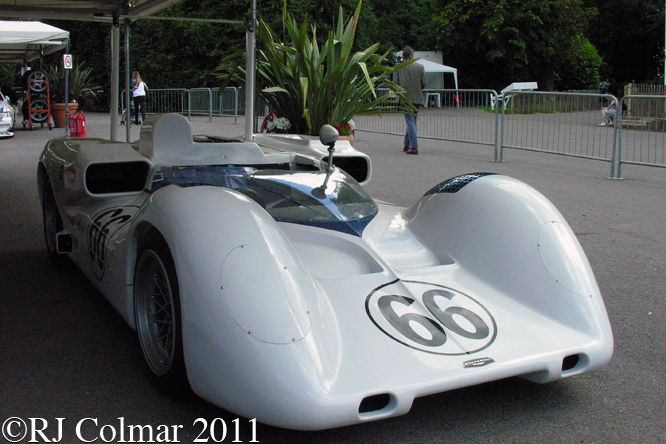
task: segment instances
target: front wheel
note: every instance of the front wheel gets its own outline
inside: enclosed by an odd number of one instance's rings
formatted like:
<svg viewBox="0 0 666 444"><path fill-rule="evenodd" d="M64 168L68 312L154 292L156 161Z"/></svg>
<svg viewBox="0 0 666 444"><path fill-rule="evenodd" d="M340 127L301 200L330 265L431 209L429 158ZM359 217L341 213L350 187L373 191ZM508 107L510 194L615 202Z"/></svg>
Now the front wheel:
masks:
<svg viewBox="0 0 666 444"><path fill-rule="evenodd" d="M191 390L187 378L183 352L181 324L179 288L175 265L167 243L158 232L154 231L149 233L139 253L135 272L134 307L137 330L144 357L154 381L170 396L180 398L189 394Z"/></svg>

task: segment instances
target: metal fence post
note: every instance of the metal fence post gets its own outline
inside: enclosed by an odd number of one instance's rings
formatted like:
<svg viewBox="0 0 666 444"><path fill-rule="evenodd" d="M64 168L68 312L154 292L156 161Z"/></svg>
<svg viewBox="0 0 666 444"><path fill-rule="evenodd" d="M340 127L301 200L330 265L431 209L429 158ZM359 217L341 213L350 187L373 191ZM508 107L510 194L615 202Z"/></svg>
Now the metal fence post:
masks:
<svg viewBox="0 0 666 444"><path fill-rule="evenodd" d="M621 138L617 135L621 136L622 120L622 102L618 102L617 98L613 97L616 112L615 114L614 133L613 148L611 162L611 168L610 179L620 179L620 154Z"/></svg>
<svg viewBox="0 0 666 444"><path fill-rule="evenodd" d="M499 109L497 97L497 93L493 91L493 95L491 95L491 103L494 101L496 105L495 108L495 145L494 162L499 162L501 157L501 142L499 138L500 137L499 116ZM503 118L502 121L503 124Z"/></svg>
<svg viewBox="0 0 666 444"><path fill-rule="evenodd" d="M239 96L238 92L238 88L234 87L234 124L237 124L238 114L239 114L238 109L238 98Z"/></svg>
<svg viewBox="0 0 666 444"><path fill-rule="evenodd" d="M501 118L500 138L499 145L500 145L499 152L499 158L495 160L500 163L504 161L503 157L504 151L504 144L505 122L505 115L504 98L503 98L501 106L502 107ZM496 102L495 113L499 113L500 104L498 99Z"/></svg>
<svg viewBox="0 0 666 444"><path fill-rule="evenodd" d="M209 88L208 87L209 101L209 122L212 122L213 104L212 94L212 90Z"/></svg>
<svg viewBox="0 0 666 444"><path fill-rule="evenodd" d="M188 120L191 120L191 95L190 90L186 89L184 89L184 91L187 95L187 104L188 116Z"/></svg>

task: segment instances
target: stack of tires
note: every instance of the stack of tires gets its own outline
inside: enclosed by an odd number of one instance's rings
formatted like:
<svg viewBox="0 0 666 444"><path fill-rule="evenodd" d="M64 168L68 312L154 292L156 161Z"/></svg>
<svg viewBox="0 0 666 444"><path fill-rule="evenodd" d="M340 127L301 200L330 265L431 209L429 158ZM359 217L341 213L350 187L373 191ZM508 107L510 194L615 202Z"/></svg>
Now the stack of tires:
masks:
<svg viewBox="0 0 666 444"><path fill-rule="evenodd" d="M23 122L24 129L29 121L32 124L37 123L41 124L48 123L49 115L48 77L45 71L37 69L25 72L21 79L21 85L25 94L25 99L22 106Z"/></svg>

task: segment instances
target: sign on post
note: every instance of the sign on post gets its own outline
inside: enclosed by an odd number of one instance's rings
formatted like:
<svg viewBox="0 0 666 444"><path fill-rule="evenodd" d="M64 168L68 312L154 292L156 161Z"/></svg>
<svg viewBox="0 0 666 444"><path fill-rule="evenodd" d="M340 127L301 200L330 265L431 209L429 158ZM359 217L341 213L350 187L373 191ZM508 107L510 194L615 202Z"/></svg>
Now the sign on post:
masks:
<svg viewBox="0 0 666 444"><path fill-rule="evenodd" d="M73 67L72 55L70 54L63 54L63 61L64 69L72 69Z"/></svg>

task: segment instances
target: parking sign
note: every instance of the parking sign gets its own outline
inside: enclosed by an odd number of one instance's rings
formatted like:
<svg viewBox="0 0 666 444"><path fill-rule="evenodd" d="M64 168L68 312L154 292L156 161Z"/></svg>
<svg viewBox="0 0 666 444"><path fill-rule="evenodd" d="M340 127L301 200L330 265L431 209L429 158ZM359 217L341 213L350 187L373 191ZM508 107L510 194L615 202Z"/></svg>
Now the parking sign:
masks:
<svg viewBox="0 0 666 444"><path fill-rule="evenodd" d="M64 53L63 58L64 69L72 69L73 65L72 59L72 55L70 54L65 54Z"/></svg>

